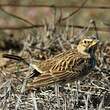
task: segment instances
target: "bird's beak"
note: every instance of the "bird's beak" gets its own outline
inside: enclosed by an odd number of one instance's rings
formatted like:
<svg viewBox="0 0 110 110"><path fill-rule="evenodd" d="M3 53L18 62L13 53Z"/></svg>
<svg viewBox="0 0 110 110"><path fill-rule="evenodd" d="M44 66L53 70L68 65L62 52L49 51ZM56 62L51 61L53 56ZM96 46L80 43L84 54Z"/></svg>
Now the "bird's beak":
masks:
<svg viewBox="0 0 110 110"><path fill-rule="evenodd" d="M99 42L99 40L95 40L97 39L93 40L93 41L90 46L91 47L92 47L98 44Z"/></svg>

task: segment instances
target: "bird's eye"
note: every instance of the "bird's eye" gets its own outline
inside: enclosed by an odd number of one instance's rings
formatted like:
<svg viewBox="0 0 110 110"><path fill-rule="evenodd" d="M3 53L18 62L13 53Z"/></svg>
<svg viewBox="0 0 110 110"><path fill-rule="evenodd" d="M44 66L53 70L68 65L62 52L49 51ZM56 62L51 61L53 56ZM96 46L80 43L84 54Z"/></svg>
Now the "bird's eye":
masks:
<svg viewBox="0 0 110 110"><path fill-rule="evenodd" d="M84 43L87 43L85 40Z"/></svg>

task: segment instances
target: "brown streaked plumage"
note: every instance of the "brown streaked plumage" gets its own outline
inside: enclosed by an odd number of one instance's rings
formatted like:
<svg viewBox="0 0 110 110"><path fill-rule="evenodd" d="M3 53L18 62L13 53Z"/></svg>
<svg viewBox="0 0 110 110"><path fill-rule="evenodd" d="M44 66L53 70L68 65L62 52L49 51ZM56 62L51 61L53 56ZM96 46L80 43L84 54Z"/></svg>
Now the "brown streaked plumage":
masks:
<svg viewBox="0 0 110 110"><path fill-rule="evenodd" d="M51 84L55 82L59 82L64 83L77 80L77 79L81 78L89 73L91 69L95 66L95 54L94 56L96 44L98 43L98 40L92 39L85 39L80 41L76 49L72 49L68 51L55 56L55 57L45 60L46 61L37 62L30 64L25 61L25 60L20 57L12 55L6 54L2 55L4 56L2 57L9 58L21 61L28 65L30 65L34 70L35 75L36 73L36 77L34 77L33 81L27 85L30 88L43 86Z"/></svg>

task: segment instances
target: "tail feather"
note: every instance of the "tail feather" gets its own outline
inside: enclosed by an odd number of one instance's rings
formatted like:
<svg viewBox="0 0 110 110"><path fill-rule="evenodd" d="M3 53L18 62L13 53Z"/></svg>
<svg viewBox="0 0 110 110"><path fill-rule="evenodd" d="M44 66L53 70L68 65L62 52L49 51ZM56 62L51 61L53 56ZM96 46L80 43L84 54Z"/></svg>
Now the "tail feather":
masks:
<svg viewBox="0 0 110 110"><path fill-rule="evenodd" d="M8 54L3 54L2 57L5 58L16 60L22 62L27 65L30 66L30 62L29 64L26 60L19 56ZM31 67L33 68L33 72L32 73L29 77L31 77L31 78L36 76L36 77L40 75L41 73L38 71L32 66Z"/></svg>
<svg viewBox="0 0 110 110"><path fill-rule="evenodd" d="M8 54L3 54L2 57L5 58L16 60L24 63L27 65L29 65L29 64L26 60L19 56Z"/></svg>

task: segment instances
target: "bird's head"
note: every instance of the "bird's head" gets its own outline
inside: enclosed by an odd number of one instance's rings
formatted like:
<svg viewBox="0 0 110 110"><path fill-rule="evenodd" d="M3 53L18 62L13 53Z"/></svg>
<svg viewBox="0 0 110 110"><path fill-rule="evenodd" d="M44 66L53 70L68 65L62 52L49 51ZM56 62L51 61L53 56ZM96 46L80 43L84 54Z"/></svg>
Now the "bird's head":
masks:
<svg viewBox="0 0 110 110"><path fill-rule="evenodd" d="M80 41L77 47L78 52L83 53L81 54L88 55L89 56L94 55L97 45L99 41L100 40L94 39L86 38L88 39L84 39Z"/></svg>

